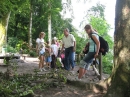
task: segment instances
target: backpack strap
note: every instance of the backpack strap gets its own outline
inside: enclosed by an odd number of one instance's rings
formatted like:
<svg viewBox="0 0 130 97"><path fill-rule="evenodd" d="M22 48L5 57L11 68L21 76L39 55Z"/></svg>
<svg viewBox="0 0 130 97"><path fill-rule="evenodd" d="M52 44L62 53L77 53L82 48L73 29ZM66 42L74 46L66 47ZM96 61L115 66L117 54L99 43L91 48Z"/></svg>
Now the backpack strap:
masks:
<svg viewBox="0 0 130 97"><path fill-rule="evenodd" d="M94 42L96 45L96 43L92 37L92 34L95 34L99 36L97 33L92 33L91 32L90 37Z"/></svg>
<svg viewBox="0 0 130 97"><path fill-rule="evenodd" d="M95 34L99 36L97 33L92 33L91 32L90 37L93 41L95 43L94 46L94 53L95 51L95 47L96 43L92 37L92 34Z"/></svg>

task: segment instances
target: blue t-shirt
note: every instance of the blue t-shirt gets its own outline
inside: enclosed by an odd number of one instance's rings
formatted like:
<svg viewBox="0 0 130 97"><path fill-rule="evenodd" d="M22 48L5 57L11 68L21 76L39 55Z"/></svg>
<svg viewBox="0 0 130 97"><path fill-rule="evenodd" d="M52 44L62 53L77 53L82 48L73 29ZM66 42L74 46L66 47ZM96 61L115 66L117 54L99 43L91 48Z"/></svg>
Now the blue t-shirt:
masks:
<svg viewBox="0 0 130 97"><path fill-rule="evenodd" d="M97 48L97 46L94 41L90 38L89 39L89 52L96 52ZM99 36L96 34L92 34L92 36L95 36L99 41Z"/></svg>

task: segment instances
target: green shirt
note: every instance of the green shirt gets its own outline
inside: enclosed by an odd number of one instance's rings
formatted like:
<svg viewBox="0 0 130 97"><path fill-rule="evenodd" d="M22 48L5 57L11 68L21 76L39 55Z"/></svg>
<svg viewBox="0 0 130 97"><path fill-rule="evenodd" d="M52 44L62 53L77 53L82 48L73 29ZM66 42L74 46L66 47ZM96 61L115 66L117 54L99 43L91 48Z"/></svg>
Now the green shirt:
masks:
<svg viewBox="0 0 130 97"><path fill-rule="evenodd" d="M94 41L90 38L89 39L89 52L96 52L97 48L97 46ZM92 36L95 36L99 41L99 36L95 34L92 34Z"/></svg>

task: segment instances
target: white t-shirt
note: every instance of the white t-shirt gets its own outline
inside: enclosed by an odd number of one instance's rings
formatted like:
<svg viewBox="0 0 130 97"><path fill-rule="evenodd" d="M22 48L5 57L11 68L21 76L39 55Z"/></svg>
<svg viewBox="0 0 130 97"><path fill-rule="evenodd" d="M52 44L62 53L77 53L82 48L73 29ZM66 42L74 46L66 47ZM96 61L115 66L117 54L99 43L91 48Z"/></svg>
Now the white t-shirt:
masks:
<svg viewBox="0 0 130 97"><path fill-rule="evenodd" d="M38 50L44 52L45 52L45 50L44 39L42 38L43 39L38 38L37 37L36 42L38 45ZM41 49L41 47L42 47L42 48Z"/></svg>
<svg viewBox="0 0 130 97"><path fill-rule="evenodd" d="M62 40L63 43L65 48L73 47L74 45L75 38L74 37L72 34L70 34L66 37L64 36Z"/></svg>
<svg viewBox="0 0 130 97"><path fill-rule="evenodd" d="M58 54L58 46L56 44L52 44L51 47L52 51L52 55L53 53L56 57Z"/></svg>

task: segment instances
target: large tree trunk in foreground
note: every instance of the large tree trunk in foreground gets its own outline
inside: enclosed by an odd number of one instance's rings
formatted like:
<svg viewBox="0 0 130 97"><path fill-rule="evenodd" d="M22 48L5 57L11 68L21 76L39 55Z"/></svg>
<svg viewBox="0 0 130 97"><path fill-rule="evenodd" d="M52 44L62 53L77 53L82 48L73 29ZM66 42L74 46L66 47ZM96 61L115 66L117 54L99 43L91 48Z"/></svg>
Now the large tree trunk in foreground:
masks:
<svg viewBox="0 0 130 97"><path fill-rule="evenodd" d="M114 36L115 40L114 51L114 66L113 71L111 77L111 83L110 87L109 87L106 95L104 96L107 97L130 97L130 0L117 0L116 5L116 10L115 27L115 31Z"/></svg>
<svg viewBox="0 0 130 97"><path fill-rule="evenodd" d="M106 80L105 81L101 81L100 83L95 85L93 89L94 91L98 93L99 92L107 92L105 96L103 97L130 97L130 0L117 0L116 5L116 12L115 25L114 42L114 64L111 76Z"/></svg>
<svg viewBox="0 0 130 97"><path fill-rule="evenodd" d="M10 13L12 12L10 12L6 14L5 17L4 16L1 20L0 18L0 53L2 49L2 47L4 44L6 47L7 43L7 34L8 24L10 16Z"/></svg>

